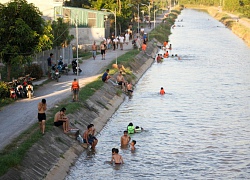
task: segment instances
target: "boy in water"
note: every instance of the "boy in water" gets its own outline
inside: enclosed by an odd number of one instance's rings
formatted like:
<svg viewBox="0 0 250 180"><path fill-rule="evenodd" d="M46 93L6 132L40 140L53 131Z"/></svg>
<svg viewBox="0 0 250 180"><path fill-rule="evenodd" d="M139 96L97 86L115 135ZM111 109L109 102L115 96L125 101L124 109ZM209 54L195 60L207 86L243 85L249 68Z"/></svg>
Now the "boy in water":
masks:
<svg viewBox="0 0 250 180"><path fill-rule="evenodd" d="M115 162L113 163L118 164L123 164L124 163L123 160L122 156L118 154L119 152L119 150L118 149L114 149L114 154L112 156L111 163Z"/></svg>
<svg viewBox="0 0 250 180"><path fill-rule="evenodd" d="M161 87L160 92L161 95L164 95L165 93L164 89L165 88Z"/></svg>
<svg viewBox="0 0 250 180"><path fill-rule="evenodd" d="M132 140L131 144L130 142L131 151L135 151L135 147L136 141L134 140Z"/></svg>
<svg viewBox="0 0 250 180"><path fill-rule="evenodd" d="M125 146L126 147L129 143L129 142L131 139L132 138L128 135L128 131L126 130L125 129L124 134L121 138L121 146L124 147Z"/></svg>

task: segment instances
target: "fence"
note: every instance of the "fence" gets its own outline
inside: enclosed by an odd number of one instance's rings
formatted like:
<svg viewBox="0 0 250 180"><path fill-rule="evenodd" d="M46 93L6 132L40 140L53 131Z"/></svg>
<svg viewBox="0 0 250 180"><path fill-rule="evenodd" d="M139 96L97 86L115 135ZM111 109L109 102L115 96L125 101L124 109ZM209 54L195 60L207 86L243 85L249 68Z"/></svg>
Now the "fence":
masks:
<svg viewBox="0 0 250 180"><path fill-rule="evenodd" d="M70 46L63 48L58 48L50 50L47 50L40 53L37 53L34 58L33 62L39 64L43 71L44 76L47 72L48 66L47 60L51 52L52 53L53 53L52 63L58 63L57 60L59 60L60 56L64 57L63 58L63 63L71 64L71 62L73 59L73 52L71 44Z"/></svg>

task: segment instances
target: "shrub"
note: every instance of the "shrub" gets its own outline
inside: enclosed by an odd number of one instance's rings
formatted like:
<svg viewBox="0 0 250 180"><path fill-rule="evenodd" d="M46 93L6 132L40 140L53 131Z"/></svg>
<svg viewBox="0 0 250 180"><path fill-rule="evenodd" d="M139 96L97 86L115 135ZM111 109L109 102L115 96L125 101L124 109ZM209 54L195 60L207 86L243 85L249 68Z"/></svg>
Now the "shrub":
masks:
<svg viewBox="0 0 250 180"><path fill-rule="evenodd" d="M8 85L4 82L0 82L0 98L2 98L0 99L5 98L9 96L9 92Z"/></svg>
<svg viewBox="0 0 250 180"><path fill-rule="evenodd" d="M25 68L25 74L30 74L30 76L34 78L39 79L43 76L43 72L41 67L37 64L30 64L32 65L27 65Z"/></svg>

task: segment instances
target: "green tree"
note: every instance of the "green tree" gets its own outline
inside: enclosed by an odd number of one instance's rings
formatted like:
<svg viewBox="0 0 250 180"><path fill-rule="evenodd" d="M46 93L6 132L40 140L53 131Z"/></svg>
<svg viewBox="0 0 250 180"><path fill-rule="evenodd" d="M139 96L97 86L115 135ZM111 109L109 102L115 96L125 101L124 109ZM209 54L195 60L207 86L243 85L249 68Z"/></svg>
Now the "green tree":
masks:
<svg viewBox="0 0 250 180"><path fill-rule="evenodd" d="M7 65L8 76L8 80L10 80L11 66L14 64L22 65L31 60L30 56L36 52L43 50L46 48L50 48L52 43L51 40L50 29L42 18L42 14L37 7L32 4L28 4L26 0L14 0L10 2L5 4L0 4L0 56L5 64Z"/></svg>
<svg viewBox="0 0 250 180"><path fill-rule="evenodd" d="M73 35L69 35L69 29L70 27L68 23L64 23L63 20L63 18L58 18L57 21L53 21L52 24L52 32L54 37L53 46L54 47L58 47L58 46L62 47L66 47L74 37Z"/></svg>

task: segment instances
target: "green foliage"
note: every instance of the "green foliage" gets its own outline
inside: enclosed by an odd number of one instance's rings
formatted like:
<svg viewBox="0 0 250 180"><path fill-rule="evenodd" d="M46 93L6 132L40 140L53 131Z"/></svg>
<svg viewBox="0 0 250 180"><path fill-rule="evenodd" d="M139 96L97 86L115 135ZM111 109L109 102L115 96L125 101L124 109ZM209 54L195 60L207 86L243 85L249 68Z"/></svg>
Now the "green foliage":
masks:
<svg viewBox="0 0 250 180"><path fill-rule="evenodd" d="M10 104L14 102L15 100L11 98L3 98L1 99L0 100L0 108Z"/></svg>
<svg viewBox="0 0 250 180"><path fill-rule="evenodd" d="M33 64L25 66L25 74L30 74L31 76L32 77L38 79L39 79L43 76L43 72L41 67L37 64Z"/></svg>
<svg viewBox="0 0 250 180"><path fill-rule="evenodd" d="M0 98L2 98L0 99L5 98L9 96L9 92L8 85L4 82L0 82Z"/></svg>
<svg viewBox="0 0 250 180"><path fill-rule="evenodd" d="M46 27L45 21L41 18L42 14L33 4L28 4L26 0L14 0L16 1L11 1L5 4L0 4L0 55L4 62L8 67L8 79L10 79L11 65L16 64L25 64L28 56L33 54L38 51L40 51L45 47L50 47L51 41L50 43L49 29L44 28Z"/></svg>
<svg viewBox="0 0 250 180"><path fill-rule="evenodd" d="M53 21L52 24L52 32L54 37L53 46L53 47L57 47L59 46L64 47L70 44L70 42L74 37L73 35L69 35L69 29L70 27L68 23L65 23L63 22L63 18L58 18L57 21Z"/></svg>

